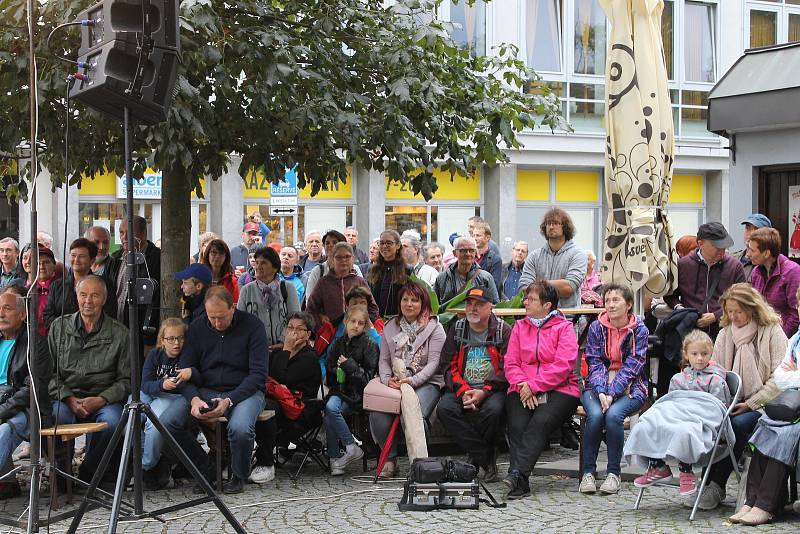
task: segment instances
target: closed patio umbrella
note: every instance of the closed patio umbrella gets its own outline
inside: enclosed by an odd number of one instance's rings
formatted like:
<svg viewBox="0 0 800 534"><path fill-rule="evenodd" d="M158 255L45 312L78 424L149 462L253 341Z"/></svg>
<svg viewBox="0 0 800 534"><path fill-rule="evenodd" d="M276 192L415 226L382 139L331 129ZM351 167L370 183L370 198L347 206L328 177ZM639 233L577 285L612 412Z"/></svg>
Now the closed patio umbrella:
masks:
<svg viewBox="0 0 800 534"><path fill-rule="evenodd" d="M677 266L670 220L665 210L669 197L673 174L674 131L661 32L661 16L664 5L663 0L599 0L611 24L606 71L606 110L607 142L605 164L605 187L609 211L604 238L604 247L600 275L604 284L615 283L625 285L636 291L644 288L656 297L672 292L677 276Z"/></svg>

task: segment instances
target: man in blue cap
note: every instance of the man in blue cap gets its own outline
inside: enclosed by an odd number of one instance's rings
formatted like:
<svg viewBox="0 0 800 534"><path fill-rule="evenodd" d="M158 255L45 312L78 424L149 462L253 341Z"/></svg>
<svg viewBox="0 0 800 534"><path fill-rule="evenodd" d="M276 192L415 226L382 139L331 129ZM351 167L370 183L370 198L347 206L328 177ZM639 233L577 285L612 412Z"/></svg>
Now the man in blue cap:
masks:
<svg viewBox="0 0 800 534"><path fill-rule="evenodd" d="M743 267L745 275L747 281L750 281L752 271L754 267L750 259L747 255L748 243L750 235L753 231L762 228L771 228L772 224L769 218L762 214L758 213L753 213L741 222L744 227L744 245L743 249L732 253L733 257L740 261Z"/></svg>
<svg viewBox="0 0 800 534"><path fill-rule="evenodd" d="M195 319L205 315L205 309L203 305L205 298L206 291L212 282L212 273L210 269L207 265L198 263L192 263L185 269L175 274L176 280L181 280L181 291L183 296L182 317L187 326Z"/></svg>

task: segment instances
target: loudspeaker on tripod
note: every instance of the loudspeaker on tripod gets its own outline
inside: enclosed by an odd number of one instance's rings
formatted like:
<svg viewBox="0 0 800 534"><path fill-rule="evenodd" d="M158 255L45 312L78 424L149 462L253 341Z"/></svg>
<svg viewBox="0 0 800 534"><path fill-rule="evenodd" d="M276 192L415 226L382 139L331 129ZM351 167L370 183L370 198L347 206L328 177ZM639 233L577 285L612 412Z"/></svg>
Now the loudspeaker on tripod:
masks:
<svg viewBox="0 0 800 534"><path fill-rule="evenodd" d="M165 121L172 100L180 52L179 25L179 8L177 0L105 0L80 13L77 19L91 21L82 30L78 61L80 75L70 88L70 98L75 98L100 111L122 119L124 107L129 107L131 116L144 123L156 123Z"/></svg>

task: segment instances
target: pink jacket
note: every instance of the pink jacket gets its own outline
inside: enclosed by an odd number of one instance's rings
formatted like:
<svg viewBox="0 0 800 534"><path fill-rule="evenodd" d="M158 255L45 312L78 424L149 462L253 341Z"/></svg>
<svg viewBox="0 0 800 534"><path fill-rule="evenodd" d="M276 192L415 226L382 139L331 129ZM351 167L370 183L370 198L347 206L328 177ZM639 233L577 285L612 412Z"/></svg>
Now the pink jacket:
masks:
<svg viewBox="0 0 800 534"><path fill-rule="evenodd" d="M527 382L534 393L557 391L576 397L580 396L575 370L578 352L577 340L572 323L559 313L544 323L540 329L526 318L517 321L513 328L504 361L505 373L510 386L509 393L518 391L520 383Z"/></svg>

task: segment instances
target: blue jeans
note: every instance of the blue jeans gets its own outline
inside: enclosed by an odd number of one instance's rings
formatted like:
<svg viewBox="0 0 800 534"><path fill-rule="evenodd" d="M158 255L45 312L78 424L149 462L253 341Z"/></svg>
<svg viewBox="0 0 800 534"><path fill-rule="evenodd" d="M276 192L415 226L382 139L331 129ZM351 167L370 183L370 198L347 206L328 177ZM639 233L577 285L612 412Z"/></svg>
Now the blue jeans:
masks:
<svg viewBox="0 0 800 534"><path fill-rule="evenodd" d="M98 468L103 455L122 416L123 406L121 402L108 404L102 407L87 418L79 420L82 422L88 422L107 423L107 427L103 430L86 436L86 454L79 470L79 478L86 481L90 480ZM75 424L78 419L64 402L53 401L52 409L54 417L58 424ZM121 453L121 441L120 441L104 475L109 479L116 479Z"/></svg>
<svg viewBox="0 0 800 534"><path fill-rule="evenodd" d="M325 407L324 420L326 432L327 444L327 453L330 458L338 458L342 455L340 447L340 443L345 446L355 443L354 438L346 422L345 417L352 413L352 409L345 400L335 394L328 399Z"/></svg>
<svg viewBox="0 0 800 534"><path fill-rule="evenodd" d="M595 473L597 465L597 459L602 439L603 431L605 429L608 459L606 472L618 475L621 473L621 461L624 442L624 419L639 410L643 403L626 395L616 399L604 414L597 394L589 390L585 390L581 398L586 415L583 456L584 466L582 474Z"/></svg>
<svg viewBox="0 0 800 534"><path fill-rule="evenodd" d="M161 435L149 419L145 418L143 428L142 469L147 470L152 469L160 461L164 441ZM188 407L188 403L182 395L174 393L165 393L154 398L141 391L141 401L149 405L155 415L158 417L162 424L165 424L165 415L177 413L177 410L167 410L174 404L181 404Z"/></svg>
<svg viewBox="0 0 800 534"><path fill-rule="evenodd" d="M235 405L225 415L228 420L227 427L227 435L231 452L231 468L234 476L245 481L249 478L255 435L255 426L257 418L264 408L264 391L257 391L256 393ZM196 421L190 416L188 403L181 405L173 403L165 412L165 426L202 473L211 481L214 475L207 455L196 439ZM213 398L227 398L232 391L223 392L201 387L198 395L207 403Z"/></svg>
<svg viewBox="0 0 800 534"><path fill-rule="evenodd" d="M28 441L30 428L28 421L27 412L23 410L18 413L0 425L0 468L8 462L14 450L24 441Z"/></svg>

